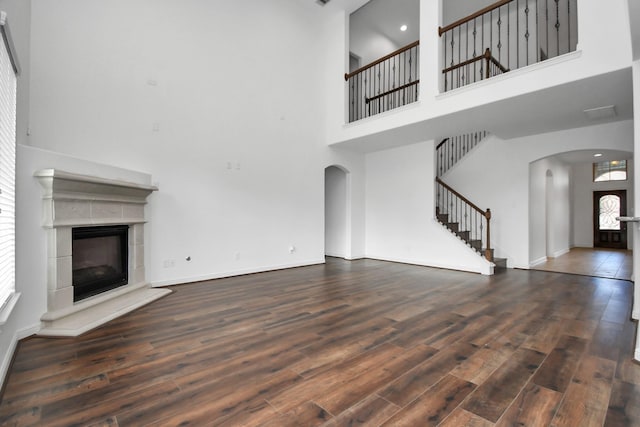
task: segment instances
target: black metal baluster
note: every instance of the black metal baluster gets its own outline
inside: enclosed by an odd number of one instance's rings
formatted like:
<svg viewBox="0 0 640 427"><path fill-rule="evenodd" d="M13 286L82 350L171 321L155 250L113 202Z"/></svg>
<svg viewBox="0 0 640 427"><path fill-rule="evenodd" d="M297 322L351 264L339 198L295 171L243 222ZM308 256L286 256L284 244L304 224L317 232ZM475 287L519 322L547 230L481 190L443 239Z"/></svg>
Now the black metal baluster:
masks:
<svg viewBox="0 0 640 427"><path fill-rule="evenodd" d="M555 22L556 33L557 54L558 57L560 54L560 40L559 36L560 28L559 14L560 16L559 7L559 0L554 0L556 4L556 24Z"/></svg>
<svg viewBox="0 0 640 427"><path fill-rule="evenodd" d="M571 0L567 0L567 24L568 28L567 32L568 36L568 48L567 52L571 52L571 4L570 6Z"/></svg>
<svg viewBox="0 0 640 427"><path fill-rule="evenodd" d="M520 41L519 37L520 33L519 34L520 28L520 22L519 17L520 15L519 0L517 0L516 7L516 31L517 35L516 40L516 68L519 68L520 56L519 58L520 46Z"/></svg>
<svg viewBox="0 0 640 427"><path fill-rule="evenodd" d="M511 47L510 49L511 44L510 42L512 37L511 35L510 26L511 22L510 13L510 4L512 3L508 3L507 6L507 64L507 68L511 67L511 63L510 59Z"/></svg>
<svg viewBox="0 0 640 427"><path fill-rule="evenodd" d="M526 24L526 30L525 34L526 44L526 65L529 65L529 39L530 35L529 28L529 11L530 11L528 3L529 3L529 0L526 0L525 14Z"/></svg>
<svg viewBox="0 0 640 427"><path fill-rule="evenodd" d="M549 13L548 0L545 0L545 21L546 41L546 50L545 55L547 59L549 56Z"/></svg>
<svg viewBox="0 0 640 427"><path fill-rule="evenodd" d="M501 50L502 46L501 37L501 27L502 23L501 14L501 8L498 8L498 19L497 23L498 37L498 42L497 46L498 50L498 61L501 61Z"/></svg>
<svg viewBox="0 0 640 427"><path fill-rule="evenodd" d="M538 0L535 0L535 9L536 35L536 62L540 62L540 54L539 41L540 37L539 33L540 29L539 22L539 9Z"/></svg>

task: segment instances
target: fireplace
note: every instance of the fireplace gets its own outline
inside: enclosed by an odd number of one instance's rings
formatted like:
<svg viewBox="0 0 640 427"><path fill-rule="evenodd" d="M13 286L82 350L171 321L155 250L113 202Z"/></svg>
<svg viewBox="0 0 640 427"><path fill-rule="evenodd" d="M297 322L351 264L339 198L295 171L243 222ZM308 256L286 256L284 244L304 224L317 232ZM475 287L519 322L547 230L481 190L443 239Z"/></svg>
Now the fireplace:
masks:
<svg viewBox="0 0 640 427"><path fill-rule="evenodd" d="M77 336L171 292L167 289L151 288L145 277L144 241L145 211L146 198L158 188L152 185L78 174L56 169L44 169L34 173L43 188L43 224L47 234L47 312L41 316L42 326L38 334L50 336Z"/></svg>
<svg viewBox="0 0 640 427"><path fill-rule="evenodd" d="M128 225L120 225L118 226L80 227L72 229L72 270L73 298L75 302L124 285L128 284Z"/></svg>

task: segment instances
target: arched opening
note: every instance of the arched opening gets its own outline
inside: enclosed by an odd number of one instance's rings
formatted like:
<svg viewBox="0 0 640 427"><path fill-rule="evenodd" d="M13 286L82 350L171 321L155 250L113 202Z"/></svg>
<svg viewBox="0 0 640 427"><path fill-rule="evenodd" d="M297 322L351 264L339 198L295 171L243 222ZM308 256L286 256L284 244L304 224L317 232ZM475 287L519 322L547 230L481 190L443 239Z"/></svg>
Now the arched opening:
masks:
<svg viewBox="0 0 640 427"><path fill-rule="evenodd" d="M348 251L349 243L348 234L350 229L348 218L348 171L338 166L330 166L325 169L325 255L335 257L348 258L349 250Z"/></svg>

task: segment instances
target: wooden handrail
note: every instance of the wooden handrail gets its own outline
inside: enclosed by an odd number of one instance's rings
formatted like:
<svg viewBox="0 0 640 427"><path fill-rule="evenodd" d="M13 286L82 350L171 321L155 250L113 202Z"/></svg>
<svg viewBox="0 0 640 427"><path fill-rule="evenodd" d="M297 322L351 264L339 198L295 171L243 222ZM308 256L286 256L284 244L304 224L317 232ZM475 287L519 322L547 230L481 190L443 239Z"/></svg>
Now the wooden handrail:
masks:
<svg viewBox="0 0 640 427"><path fill-rule="evenodd" d="M372 67L393 57L410 49L419 45L419 40L418 40L391 53L371 63L359 68L351 73L345 73L345 81L348 81L349 78L354 76Z"/></svg>
<svg viewBox="0 0 640 427"><path fill-rule="evenodd" d="M489 48L487 48L483 55L473 58L455 65L449 67L442 70L442 73L445 74L448 72L453 71L457 69L481 60L485 60L490 61L500 69L504 73L511 71L502 65L498 60L493 57ZM489 77L487 74L487 78Z"/></svg>
<svg viewBox="0 0 640 427"><path fill-rule="evenodd" d="M450 139L450 138L446 137L448 138L443 139L436 147L436 151Z"/></svg>
<svg viewBox="0 0 640 427"><path fill-rule="evenodd" d="M444 27L439 27L438 32L440 37L445 32L457 27L465 23L475 19L504 5L513 1L514 0L501 0L480 10L464 18L458 20Z"/></svg>
<svg viewBox="0 0 640 427"><path fill-rule="evenodd" d="M403 85L385 92L377 95L370 98L365 98L365 102L368 104L369 102L374 101L385 96L393 93L407 88L411 86L419 84L420 80L416 80L416 81Z"/></svg>
<svg viewBox="0 0 640 427"><path fill-rule="evenodd" d="M445 183L438 177L436 177L436 182L440 184L475 210L484 216L488 221L491 217L491 213L489 209L485 211L480 208L474 204L466 198L451 187Z"/></svg>

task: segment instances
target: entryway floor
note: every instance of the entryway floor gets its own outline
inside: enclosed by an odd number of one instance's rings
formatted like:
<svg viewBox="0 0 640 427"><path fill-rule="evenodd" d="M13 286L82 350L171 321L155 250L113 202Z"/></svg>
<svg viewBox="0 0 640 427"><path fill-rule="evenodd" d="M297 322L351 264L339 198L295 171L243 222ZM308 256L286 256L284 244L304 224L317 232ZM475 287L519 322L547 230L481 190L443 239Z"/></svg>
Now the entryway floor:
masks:
<svg viewBox="0 0 640 427"><path fill-rule="evenodd" d="M616 279L630 280L633 270L632 255L632 251L628 250L597 248L572 248L570 252L556 258L550 258L544 263L535 266L531 269L538 270L576 274Z"/></svg>

